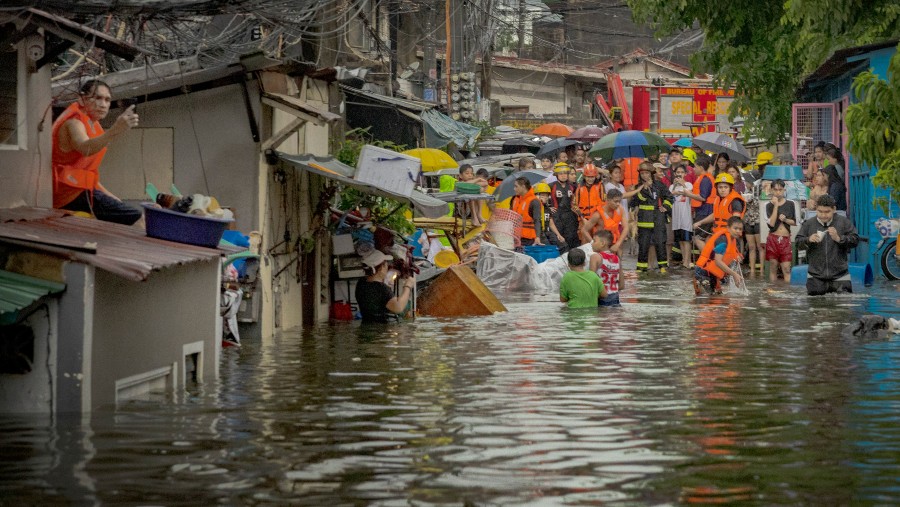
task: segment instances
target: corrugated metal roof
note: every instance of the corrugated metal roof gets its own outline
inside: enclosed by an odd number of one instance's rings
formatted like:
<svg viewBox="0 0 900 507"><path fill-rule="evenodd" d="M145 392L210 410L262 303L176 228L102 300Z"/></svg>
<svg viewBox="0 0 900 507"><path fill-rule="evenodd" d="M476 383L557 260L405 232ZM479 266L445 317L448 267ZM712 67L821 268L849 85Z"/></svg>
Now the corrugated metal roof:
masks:
<svg viewBox="0 0 900 507"><path fill-rule="evenodd" d="M130 280L145 281L153 271L172 266L210 260L225 254L227 250L213 249L178 243L147 237L141 228L73 216L64 211L42 208L21 207L0 210L0 242L14 244L55 254L71 260L91 265Z"/></svg>
<svg viewBox="0 0 900 507"><path fill-rule="evenodd" d="M418 113L427 110L433 109L436 105L425 102L415 101L382 95L341 84L340 87L344 92L347 92L382 103L394 105L401 108Z"/></svg>
<svg viewBox="0 0 900 507"><path fill-rule="evenodd" d="M45 296L65 291L65 284L0 270L0 325L8 325L16 323L19 317L19 312L27 308Z"/></svg>

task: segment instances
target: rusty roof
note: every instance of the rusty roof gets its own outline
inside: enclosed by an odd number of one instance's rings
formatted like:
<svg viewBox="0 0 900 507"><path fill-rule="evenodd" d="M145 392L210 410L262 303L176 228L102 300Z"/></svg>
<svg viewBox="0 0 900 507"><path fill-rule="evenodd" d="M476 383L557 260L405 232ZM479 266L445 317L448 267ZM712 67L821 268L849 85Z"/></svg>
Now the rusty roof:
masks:
<svg viewBox="0 0 900 507"><path fill-rule="evenodd" d="M133 281L145 281L152 272L168 267L215 259L229 252L225 250L213 249L178 243L147 237L141 228L74 216L62 210L28 207L0 209L0 242L22 246L50 253L74 261L88 264Z"/></svg>

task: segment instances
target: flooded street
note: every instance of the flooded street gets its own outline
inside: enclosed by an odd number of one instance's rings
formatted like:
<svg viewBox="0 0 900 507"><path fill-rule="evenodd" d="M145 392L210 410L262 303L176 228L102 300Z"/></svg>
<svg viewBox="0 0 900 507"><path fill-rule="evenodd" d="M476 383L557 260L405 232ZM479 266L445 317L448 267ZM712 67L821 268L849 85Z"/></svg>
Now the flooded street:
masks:
<svg viewBox="0 0 900 507"><path fill-rule="evenodd" d="M900 316L900 285L883 281L855 296L808 298L802 288L751 281L751 297L695 299L687 276L637 278L630 272L622 298L624 307L601 312L564 310L556 295L502 297L510 312L486 318L443 320L422 318L411 324L361 329L358 323L321 327L223 351L219 382L198 386L190 392L96 412L89 420L63 415L53 429L44 418L0 417L0 505L92 504L193 505L232 504L373 505L516 505L690 503L745 501L767 504L900 504L900 335L889 341L855 342L839 336L844 324L866 313Z"/></svg>

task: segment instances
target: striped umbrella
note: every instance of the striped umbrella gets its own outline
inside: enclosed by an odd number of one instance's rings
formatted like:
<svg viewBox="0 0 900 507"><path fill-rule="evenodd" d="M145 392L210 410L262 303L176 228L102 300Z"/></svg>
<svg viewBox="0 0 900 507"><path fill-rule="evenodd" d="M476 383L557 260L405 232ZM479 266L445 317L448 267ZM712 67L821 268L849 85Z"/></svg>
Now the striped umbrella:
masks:
<svg viewBox="0 0 900 507"><path fill-rule="evenodd" d="M672 146L663 138L653 133L631 130L606 135L594 144L589 151L589 156L607 161L625 158L645 158L669 152Z"/></svg>

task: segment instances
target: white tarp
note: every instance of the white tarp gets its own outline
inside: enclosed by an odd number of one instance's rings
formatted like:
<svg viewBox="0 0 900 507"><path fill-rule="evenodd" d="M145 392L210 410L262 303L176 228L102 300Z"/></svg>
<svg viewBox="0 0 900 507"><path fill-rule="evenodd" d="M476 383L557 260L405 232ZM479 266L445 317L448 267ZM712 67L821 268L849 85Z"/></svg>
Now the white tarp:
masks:
<svg viewBox="0 0 900 507"><path fill-rule="evenodd" d="M539 294L547 294L558 292L560 281L565 272L569 271L566 254L556 258L539 263L530 256L501 248L491 243L482 242L479 250L476 271L477 275L490 290L496 293L502 293L512 291L527 291ZM593 252L589 243L578 247L586 253L586 267Z"/></svg>

